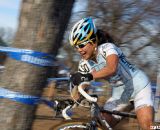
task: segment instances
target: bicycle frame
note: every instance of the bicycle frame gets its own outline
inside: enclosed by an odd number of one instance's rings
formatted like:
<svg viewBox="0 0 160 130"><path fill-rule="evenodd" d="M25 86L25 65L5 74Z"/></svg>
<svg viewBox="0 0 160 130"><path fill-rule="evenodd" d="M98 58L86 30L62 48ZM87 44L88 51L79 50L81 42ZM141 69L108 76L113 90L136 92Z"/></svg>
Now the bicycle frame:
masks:
<svg viewBox="0 0 160 130"><path fill-rule="evenodd" d="M78 90L87 100L91 102L91 108L92 118L98 122L103 129L107 129L112 130L112 129L109 124L104 118L101 113L104 112L112 114L114 114L127 117L136 118L136 115L133 113L121 112L117 111L113 111L101 109L97 103L97 98L95 97L90 96L90 95L83 90L82 86L86 84L88 85L90 83L86 82L81 83L78 87Z"/></svg>
<svg viewBox="0 0 160 130"><path fill-rule="evenodd" d="M98 123L100 126L101 127L104 129L107 129L112 130L112 129L109 124L104 118L101 113L101 110L98 104L95 102L96 103L92 103L91 108L91 115L93 120L97 122L98 122ZM93 122L92 120L91 122Z"/></svg>

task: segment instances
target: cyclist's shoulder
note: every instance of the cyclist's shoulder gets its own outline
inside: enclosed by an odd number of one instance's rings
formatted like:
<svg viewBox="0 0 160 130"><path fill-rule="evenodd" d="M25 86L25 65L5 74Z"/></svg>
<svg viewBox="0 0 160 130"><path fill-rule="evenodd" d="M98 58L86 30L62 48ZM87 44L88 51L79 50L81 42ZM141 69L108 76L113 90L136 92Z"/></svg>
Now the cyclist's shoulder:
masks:
<svg viewBox="0 0 160 130"><path fill-rule="evenodd" d="M105 51L107 52L108 50L112 49L113 50L117 50L117 47L113 44L115 43L111 43L107 42L108 43L104 43L98 46L98 52L101 53Z"/></svg>
<svg viewBox="0 0 160 130"><path fill-rule="evenodd" d="M104 43L98 46L99 49L112 48L116 48L116 45L113 43L108 42Z"/></svg>

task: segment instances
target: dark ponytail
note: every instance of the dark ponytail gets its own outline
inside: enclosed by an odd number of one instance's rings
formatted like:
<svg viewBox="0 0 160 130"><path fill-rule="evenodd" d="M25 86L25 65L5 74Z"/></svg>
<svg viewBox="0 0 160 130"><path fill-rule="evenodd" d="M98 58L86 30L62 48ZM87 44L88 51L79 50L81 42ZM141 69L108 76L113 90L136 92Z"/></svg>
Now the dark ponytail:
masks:
<svg viewBox="0 0 160 130"><path fill-rule="evenodd" d="M96 34L98 39L98 45L100 45L107 42L114 43L114 40L113 39L110 35L110 34L100 29L98 29Z"/></svg>

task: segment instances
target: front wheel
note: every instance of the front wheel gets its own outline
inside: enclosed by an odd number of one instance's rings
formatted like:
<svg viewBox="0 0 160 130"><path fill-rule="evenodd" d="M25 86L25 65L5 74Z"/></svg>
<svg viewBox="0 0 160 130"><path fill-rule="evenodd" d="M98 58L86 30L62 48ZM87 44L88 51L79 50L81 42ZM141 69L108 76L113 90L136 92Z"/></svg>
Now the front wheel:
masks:
<svg viewBox="0 0 160 130"><path fill-rule="evenodd" d="M49 130L102 130L102 129L96 126L90 126L90 123L78 121L66 121L56 126L53 126L55 127Z"/></svg>

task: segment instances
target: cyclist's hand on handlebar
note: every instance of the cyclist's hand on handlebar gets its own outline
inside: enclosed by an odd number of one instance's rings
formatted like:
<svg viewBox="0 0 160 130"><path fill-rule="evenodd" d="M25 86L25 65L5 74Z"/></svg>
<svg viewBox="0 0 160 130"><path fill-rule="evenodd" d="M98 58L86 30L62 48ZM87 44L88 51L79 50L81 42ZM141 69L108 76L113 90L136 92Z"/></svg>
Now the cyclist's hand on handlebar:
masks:
<svg viewBox="0 0 160 130"><path fill-rule="evenodd" d="M77 72L75 73L70 75L70 79L73 84L74 85L78 85L83 82L88 82L92 80L93 80L93 75L91 73L83 74L79 72Z"/></svg>

